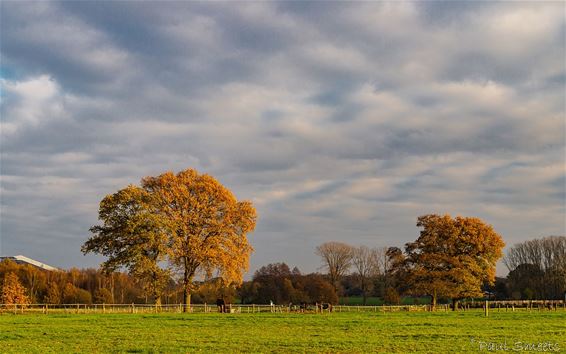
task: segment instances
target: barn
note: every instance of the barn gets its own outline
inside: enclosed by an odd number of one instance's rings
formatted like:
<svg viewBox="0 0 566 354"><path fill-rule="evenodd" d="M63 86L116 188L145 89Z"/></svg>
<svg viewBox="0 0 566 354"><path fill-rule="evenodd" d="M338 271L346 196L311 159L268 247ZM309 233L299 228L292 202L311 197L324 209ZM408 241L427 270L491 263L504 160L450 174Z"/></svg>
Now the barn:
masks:
<svg viewBox="0 0 566 354"><path fill-rule="evenodd" d="M18 256L8 256L0 257L0 262L6 260L10 260L18 264L28 264L36 267L42 269L50 271L55 271L59 269L55 267L54 267L21 255L16 255Z"/></svg>

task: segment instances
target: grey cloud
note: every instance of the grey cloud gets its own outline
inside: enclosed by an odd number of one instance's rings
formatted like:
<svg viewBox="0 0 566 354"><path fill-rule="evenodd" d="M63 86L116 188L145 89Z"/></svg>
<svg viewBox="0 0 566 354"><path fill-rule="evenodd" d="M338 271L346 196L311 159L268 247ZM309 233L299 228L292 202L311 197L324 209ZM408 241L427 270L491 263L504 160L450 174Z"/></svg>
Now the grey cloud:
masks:
<svg viewBox="0 0 566 354"><path fill-rule="evenodd" d="M37 105L43 109L33 111L24 109L37 90L2 90L2 126L2 253L22 253L58 266L96 265L100 258L80 256L79 246L88 236L88 228L96 221L97 203L105 195L145 176L192 167L214 175L240 198L254 200L260 216L256 232L250 236L256 252L252 259L252 270L268 262L287 261L309 272L319 266L312 250L323 241L336 240L372 246L400 245L417 237L416 216L430 212L477 215L494 224L510 244L542 233L564 235L564 99L564 41L561 22L551 15L553 5L455 2L394 3L284 2L269 3L129 2L2 2L1 47L3 84L30 82L43 75L50 77L57 91ZM545 21L531 31L520 28L513 34L513 15L534 6ZM512 15L508 29L491 26L499 17Z"/></svg>

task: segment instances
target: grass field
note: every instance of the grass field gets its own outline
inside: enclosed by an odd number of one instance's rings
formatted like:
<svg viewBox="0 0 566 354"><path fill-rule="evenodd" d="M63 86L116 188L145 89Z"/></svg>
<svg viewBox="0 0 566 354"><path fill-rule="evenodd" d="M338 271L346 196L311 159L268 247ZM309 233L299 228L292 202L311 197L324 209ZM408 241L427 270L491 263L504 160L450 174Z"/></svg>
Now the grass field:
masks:
<svg viewBox="0 0 566 354"><path fill-rule="evenodd" d="M493 312L486 319L480 310L463 312L416 312L304 314L295 313L227 314L80 314L20 315L0 314L0 353L119 352L314 352L370 352L405 353L412 352L441 353L488 352L498 346L502 349L525 349L525 345L541 345L541 351L546 342L546 353L552 349L561 352L566 351L566 311Z"/></svg>

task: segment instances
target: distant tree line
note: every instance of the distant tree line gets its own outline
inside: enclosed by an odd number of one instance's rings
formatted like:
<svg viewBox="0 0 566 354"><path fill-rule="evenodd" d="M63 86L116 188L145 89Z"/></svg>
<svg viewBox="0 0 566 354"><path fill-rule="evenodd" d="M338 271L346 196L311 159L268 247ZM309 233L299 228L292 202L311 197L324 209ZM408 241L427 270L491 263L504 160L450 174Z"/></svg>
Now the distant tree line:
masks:
<svg viewBox="0 0 566 354"><path fill-rule="evenodd" d="M408 256L396 247L373 249L379 256L375 259L381 260L372 268L376 270L367 277L362 277L352 261L337 282L335 288L339 296L344 297L360 296L365 304L367 296L378 297L388 304L395 304L400 302L402 295L416 298L427 297L434 304L434 293L436 289L436 300L445 303L449 301L456 303L463 299L522 300L532 300L537 299L560 300L566 298L566 236L551 236L545 238L530 240L512 246L504 257L503 262L509 269L508 277L496 277L491 272L491 281L487 272L475 279L454 277L449 273L465 274L470 264L452 270L446 266L447 251L439 245L443 255L440 259L441 269L434 269L439 259L431 261L431 250L419 252L426 260L427 271L414 273L414 269L406 270L411 263L407 262ZM344 243L338 248L344 252L348 249ZM352 255L357 248L350 246L349 251ZM328 273L327 278L330 282L332 278ZM465 292L460 292L463 284Z"/></svg>
<svg viewBox="0 0 566 354"><path fill-rule="evenodd" d="M321 257L324 273L303 274L297 267L292 269L285 263L268 264L258 269L250 281L226 283L222 277L206 277L192 283L192 303L210 303L221 297L230 303L289 304L324 302L337 303L340 297L361 297L364 305L369 297L378 297L388 304L399 304L402 296L425 297L434 305L439 301L452 301L455 309L459 300L468 298L515 299L564 299L566 295L566 236L552 236L527 241L513 245L502 260L509 270L507 278L495 278L495 265L502 255L503 241L493 228L476 218L442 216L433 214L419 217L416 225L421 229L420 236L413 242L407 243L403 249L395 247L370 248L366 246L355 247L341 242L327 242L317 247L314 253ZM147 303L182 304L185 298L186 288L183 280L170 274L165 278L158 299L147 289L152 289L152 277L140 276L135 272L108 271L105 267L99 269L71 269L67 271L48 271L7 260L0 263L0 303L46 303L50 304L95 303Z"/></svg>
<svg viewBox="0 0 566 354"><path fill-rule="evenodd" d="M503 260L504 263L509 270L509 274L505 280L505 287L499 287L506 290L505 296L515 299L566 299L566 236L550 236L545 238L531 240L519 243L510 248Z"/></svg>
<svg viewBox="0 0 566 354"><path fill-rule="evenodd" d="M0 261L0 304L29 304L33 303L60 304L128 304L132 303L143 304L155 303L155 299L147 295L145 289L144 278L137 278L127 273L119 272L108 273L102 270L73 268L66 271L49 271L29 265L18 264L10 260ZM221 278L215 278L204 281L196 281L193 290L192 303L200 304L204 303L213 304L219 298L223 298L229 303L240 303L275 304L327 302L337 303L338 299L335 290L325 276L317 273L303 275L296 267L292 271L283 262L262 267L253 275L253 280L245 282L239 286L225 285ZM160 299L159 304L182 304L184 292L183 282L169 278L165 289Z"/></svg>
<svg viewBox="0 0 566 354"><path fill-rule="evenodd" d="M4 260L0 265L0 283L4 289L7 278L12 284L16 282L24 288L27 301L19 302L24 303L68 304L79 303L85 304L100 303L141 303L146 301L141 287L137 280L127 274L118 272L107 274L99 270L91 269L79 269L75 268L65 271L48 271L29 265L16 263L10 260ZM4 299L3 303L13 303Z"/></svg>
<svg viewBox="0 0 566 354"><path fill-rule="evenodd" d="M238 290L238 294L242 303L275 304L293 304L322 302L337 303L338 299L336 291L327 277L317 273L306 274L302 274L296 266L292 271L286 263L277 263L264 266L255 272L252 281L244 282Z"/></svg>
<svg viewBox="0 0 566 354"><path fill-rule="evenodd" d="M377 297L387 304L399 304L402 296L427 297L427 293L412 289L394 266L399 260L399 248L371 248L361 247L349 247L352 257L346 271L333 282L330 274L311 273L303 275L297 267L292 269L285 263L269 264L258 269L250 281L245 281L239 286L227 286L218 278L195 282L192 302L213 304L220 297L231 303L280 304L326 302L337 303L340 297L361 297L364 304L368 297ZM72 269L65 271L46 271L30 265L21 265L9 260L0 262L0 303L17 303L21 304L38 303L59 304L128 303L154 303L154 299L147 296L144 290L144 280L122 272L107 273L96 269ZM508 277L495 279L492 284L485 282L481 287L483 293L474 297L488 297L492 299L563 299L566 291L566 268L563 263L566 246L566 237L553 236L517 244L510 248L503 260L510 270ZM160 300L164 304L179 304L183 300L183 285L171 277ZM356 253L366 255L371 271L361 273L353 260ZM452 298L440 294L437 300L445 302ZM346 251L346 244L341 244L339 248Z"/></svg>
<svg viewBox="0 0 566 354"><path fill-rule="evenodd" d="M566 299L566 236L552 236L516 244L509 249L503 260L510 272L506 278L495 277L495 265L502 256L503 240L490 226L477 218L430 214L418 218L417 227L421 228L420 235L414 242L407 243L403 249L396 247L381 248L355 247L341 242L328 242L317 247L316 254L320 256L330 282L339 296L361 296L365 305L368 296L378 296L386 303L399 303L401 296L428 297L433 306L439 301L452 301L454 310L460 300L473 298L508 299Z"/></svg>

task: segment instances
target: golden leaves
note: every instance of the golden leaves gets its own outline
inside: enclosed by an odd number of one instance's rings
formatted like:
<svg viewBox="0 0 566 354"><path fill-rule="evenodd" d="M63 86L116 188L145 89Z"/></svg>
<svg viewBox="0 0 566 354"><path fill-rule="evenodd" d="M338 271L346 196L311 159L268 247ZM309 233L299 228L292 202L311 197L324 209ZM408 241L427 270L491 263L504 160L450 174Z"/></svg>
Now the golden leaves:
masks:
<svg viewBox="0 0 566 354"><path fill-rule="evenodd" d="M21 283L17 275L12 272L10 272L5 275L1 290L0 297L0 303L8 305L26 305L30 304L30 298L26 294L26 290Z"/></svg>
<svg viewBox="0 0 566 354"><path fill-rule="evenodd" d="M161 213L170 217L173 228L170 233L170 243L169 256L174 264L178 265L192 277L200 268L209 274L214 269L227 281L241 282L241 273L247 269L250 254L252 250L245 235L254 229L257 216L255 209L249 201L238 202L232 193L211 176L206 174L200 174L195 170L189 169L175 174L168 172L156 177L147 177L142 180L142 187L154 194L156 204Z"/></svg>
<svg viewBox="0 0 566 354"><path fill-rule="evenodd" d="M231 282L242 283L242 273L248 269L249 257L253 250L245 235L254 230L257 217L256 211L251 202L247 201L238 202L234 195L209 174L199 174L195 169L187 169L176 174L167 172L155 177L148 176L142 179L140 187L132 185L104 198L100 205L99 217L105 224L101 226L94 226L91 230L95 235L83 245L83 252L96 252L110 257L105 266L109 268L124 265L134 274L153 276L164 275L157 264L166 259L170 266L183 272L184 287L188 289L194 275L200 271L208 275L216 272L227 284Z"/></svg>
<svg viewBox="0 0 566 354"><path fill-rule="evenodd" d="M479 218L457 216L454 220L449 214L442 216L431 214L418 217L417 226L423 228L418 239L414 242L406 244L407 257L405 263L407 270L407 275L415 290L430 294L434 293L455 298L481 295L481 287L484 282L493 282L495 277L495 264L502 255L502 250L504 243L500 235L496 233L491 225L486 224Z"/></svg>

